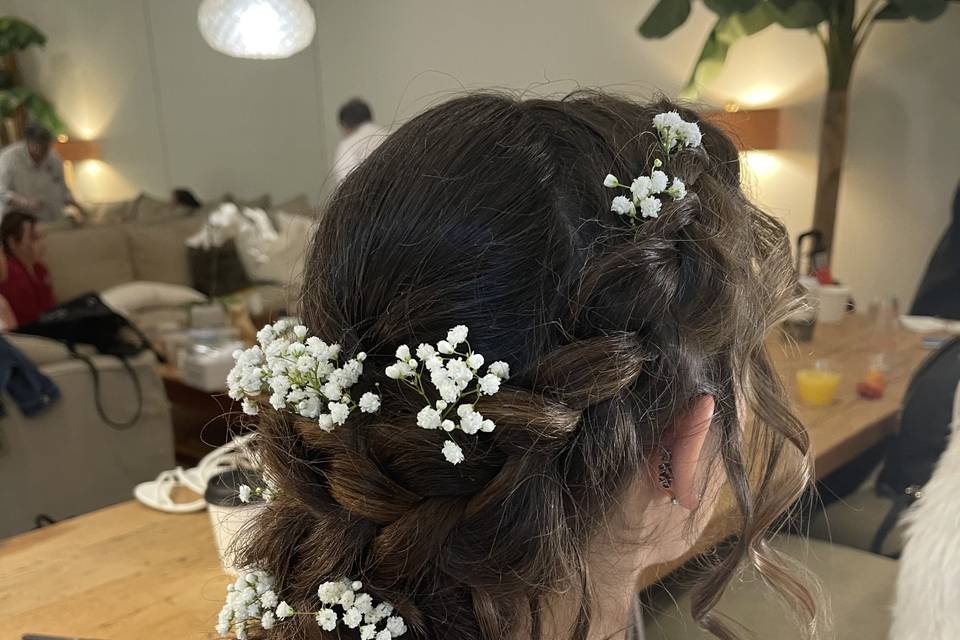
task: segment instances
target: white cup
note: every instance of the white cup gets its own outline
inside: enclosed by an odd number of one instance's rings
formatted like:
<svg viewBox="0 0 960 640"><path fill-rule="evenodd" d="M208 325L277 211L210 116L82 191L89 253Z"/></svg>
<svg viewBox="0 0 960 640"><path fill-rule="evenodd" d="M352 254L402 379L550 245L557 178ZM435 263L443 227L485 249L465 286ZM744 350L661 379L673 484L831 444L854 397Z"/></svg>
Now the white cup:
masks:
<svg viewBox="0 0 960 640"><path fill-rule="evenodd" d="M821 285L816 289L819 305L817 318L819 322L830 323L838 323L844 319L847 309L847 304L850 297L850 289L844 285Z"/></svg>
<svg viewBox="0 0 960 640"><path fill-rule="evenodd" d="M237 545L243 543L239 536L250 530L245 527L262 509L265 504L261 502L237 507L208 504L208 511L213 531L214 538L223 569L229 575L237 575L234 553Z"/></svg>

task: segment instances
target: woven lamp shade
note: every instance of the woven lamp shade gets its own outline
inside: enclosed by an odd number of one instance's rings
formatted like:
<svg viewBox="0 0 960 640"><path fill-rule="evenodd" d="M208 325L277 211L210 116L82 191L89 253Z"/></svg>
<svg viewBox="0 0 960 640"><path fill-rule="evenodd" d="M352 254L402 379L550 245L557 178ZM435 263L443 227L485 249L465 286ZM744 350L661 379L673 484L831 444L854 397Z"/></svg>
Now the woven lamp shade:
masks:
<svg viewBox="0 0 960 640"><path fill-rule="evenodd" d="M233 57L255 59L277 59L290 57L309 46L313 39L316 29L316 20L314 12L306 0L202 0L198 10L198 25L204 40L215 50Z"/></svg>

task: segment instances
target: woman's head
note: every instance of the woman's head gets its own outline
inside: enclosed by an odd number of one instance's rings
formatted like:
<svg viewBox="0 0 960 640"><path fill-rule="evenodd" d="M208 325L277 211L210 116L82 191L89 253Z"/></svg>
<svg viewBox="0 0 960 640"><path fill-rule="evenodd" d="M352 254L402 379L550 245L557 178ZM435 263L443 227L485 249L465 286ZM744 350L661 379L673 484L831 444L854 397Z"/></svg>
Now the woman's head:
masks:
<svg viewBox="0 0 960 640"><path fill-rule="evenodd" d="M678 108L664 101L644 106L600 93L578 93L561 100L523 100L488 94L466 96L435 107L398 129L340 187L319 224L303 277L302 316L311 334L342 344L346 353L367 352L364 385L378 384L383 408L327 433L311 421L273 412L260 417L263 457L283 491L258 522L244 559L277 575L284 598L300 611L316 607L317 584L345 576L362 581L378 598L395 603L415 638L586 637L608 583L603 548L634 554L640 564L668 560L685 551L702 527L723 482L731 487L742 521L741 541L713 568L695 604L695 615L714 627L707 614L741 558L764 553L758 536L802 489L805 440L765 356L764 337L794 305L789 249L781 226L756 208L741 194L738 155L728 138L702 120L703 147L672 152L666 169L687 184L686 198L664 201L660 216L631 225L609 210L614 193L603 184L607 172L624 178L648 174L655 160L667 161L651 120L656 114ZM509 362L512 377L498 395L481 400L476 408L498 424L495 432L462 439L466 460L455 467L436 454L446 434L415 427L422 400L382 374L397 344L434 343L457 323L470 327L470 345L488 359ZM327 637L310 621L275 628L276 637ZM665 490L656 477L666 449L671 451L675 477ZM744 437L745 411L762 423ZM556 614L557 597L570 606L570 616ZM698 121L697 113L680 109L685 120Z"/></svg>
<svg viewBox="0 0 960 640"><path fill-rule="evenodd" d="M0 240L5 254L15 257L26 265L32 265L41 260L43 251L43 234L36 217L32 214L15 210L5 213L0 224Z"/></svg>

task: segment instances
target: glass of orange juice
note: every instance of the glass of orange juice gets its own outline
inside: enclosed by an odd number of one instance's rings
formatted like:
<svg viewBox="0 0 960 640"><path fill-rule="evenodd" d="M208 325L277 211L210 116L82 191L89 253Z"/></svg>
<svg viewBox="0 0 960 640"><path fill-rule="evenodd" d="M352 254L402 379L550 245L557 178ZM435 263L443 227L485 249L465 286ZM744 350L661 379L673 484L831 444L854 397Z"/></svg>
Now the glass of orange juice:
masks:
<svg viewBox="0 0 960 640"><path fill-rule="evenodd" d="M829 405L834 401L841 379L840 373L831 369L826 361L821 360L816 362L813 368L800 369L796 374L796 379L801 400L808 406L819 407Z"/></svg>

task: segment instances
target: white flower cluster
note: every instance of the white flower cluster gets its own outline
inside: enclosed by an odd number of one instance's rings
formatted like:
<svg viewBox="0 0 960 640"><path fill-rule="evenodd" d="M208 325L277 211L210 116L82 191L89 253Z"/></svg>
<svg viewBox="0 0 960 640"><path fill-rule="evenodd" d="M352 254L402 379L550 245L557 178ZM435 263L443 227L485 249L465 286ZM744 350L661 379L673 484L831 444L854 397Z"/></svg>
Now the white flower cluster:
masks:
<svg viewBox="0 0 960 640"><path fill-rule="evenodd" d="M326 631L332 631L341 623L351 629L359 629L361 640L391 640L406 634L407 628L402 617L393 615L393 605L383 602L374 606L372 597L362 591L362 582L344 580L325 582L318 589L318 597L324 606L314 615L319 626ZM384 627L378 628L382 621Z"/></svg>
<svg viewBox="0 0 960 640"><path fill-rule="evenodd" d="M644 218L658 218L662 205L662 200L658 196L666 194L674 200L682 200L686 195L686 185L677 177L673 177L672 182L664 171L659 168L663 166L661 159L655 159L650 175L637 177L628 185L622 184L616 176L608 173L604 180L604 186L608 188L622 188L630 190L631 196L619 195L612 200L611 211L627 218L632 224L636 224L638 216ZM653 121L665 151L669 157L670 151L679 144L689 147L699 146L701 142L701 134L697 124L683 121L677 113L673 111L656 115Z"/></svg>
<svg viewBox="0 0 960 640"><path fill-rule="evenodd" d="M697 147L701 145L702 137L699 127L696 123L686 122L675 110L656 115L653 119L653 125L657 130L665 151L669 154L676 146Z"/></svg>
<svg viewBox="0 0 960 640"><path fill-rule="evenodd" d="M290 617L295 611L284 601L279 601L277 595L273 589L275 582L272 576L263 571L256 570L242 574L235 583L228 586L226 602L219 614L216 629L218 634L225 635L232 630L238 640L245 640L250 625L255 624L267 630L271 629L278 621Z"/></svg>
<svg viewBox="0 0 960 640"><path fill-rule="evenodd" d="M385 602L375 605L371 596L362 591L362 582L343 580L323 583L318 589L318 597L324 606L315 612L297 612L287 602L279 600L273 588L276 580L261 569L242 574L234 584L228 586L226 602L219 615L216 631L222 637L232 630L238 640L244 640L251 625L258 625L265 630L270 630L278 622L295 615L312 615L319 626L326 631L334 631L341 621L346 627L359 630L361 640L392 640L406 634L407 628L402 617L393 615L393 606Z"/></svg>
<svg viewBox="0 0 960 640"><path fill-rule="evenodd" d="M497 427L492 420L486 419L474 407L474 402L482 396L492 396L499 391L501 383L509 377L509 365L499 360L487 366L485 375L480 373L485 361L482 355L472 351L467 340L469 332L467 326L459 325L448 331L447 338L434 345L420 344L413 355L408 345L401 345L396 352L397 361L385 369L387 377L404 382L420 394L429 403L417 414L417 425L425 429L440 429L449 432L459 429L470 436L480 431L491 432ZM460 446L452 440L445 440L441 451L448 462L457 464L463 461L464 455ZM425 387L427 379L441 397L432 404Z"/></svg>
<svg viewBox="0 0 960 640"><path fill-rule="evenodd" d="M245 413L255 416L258 412L257 397L268 395L270 404L277 410L285 409L309 419L315 419L322 430L331 431L338 425L342 425L355 409L368 413L376 412L380 406L380 396L370 392L364 393L355 404L349 390L360 379L366 354L361 352L341 365L339 361L341 346L337 344L328 344L316 337L307 337L307 328L283 319L274 324L265 326L257 335L258 345L234 354L236 363L227 378L228 394L232 399L242 401Z"/></svg>
<svg viewBox="0 0 960 640"><path fill-rule="evenodd" d="M264 476L267 487L258 487L254 489L245 484L241 484L238 489L238 495L241 502L246 504L251 503L253 496L261 497L266 502L270 502L276 498L278 494L277 488L268 477Z"/></svg>

